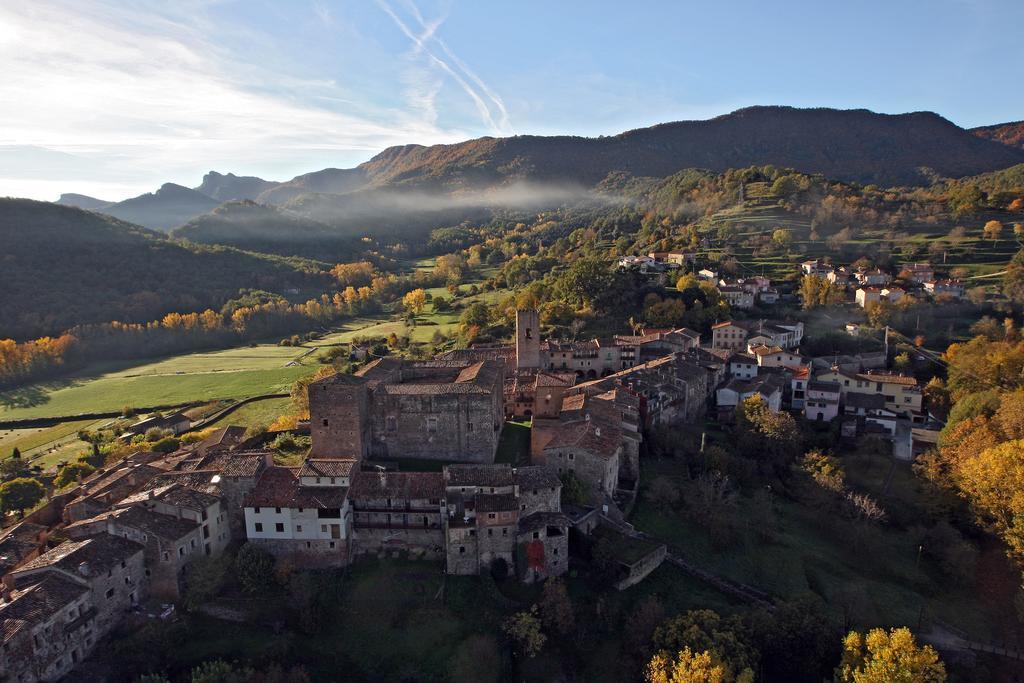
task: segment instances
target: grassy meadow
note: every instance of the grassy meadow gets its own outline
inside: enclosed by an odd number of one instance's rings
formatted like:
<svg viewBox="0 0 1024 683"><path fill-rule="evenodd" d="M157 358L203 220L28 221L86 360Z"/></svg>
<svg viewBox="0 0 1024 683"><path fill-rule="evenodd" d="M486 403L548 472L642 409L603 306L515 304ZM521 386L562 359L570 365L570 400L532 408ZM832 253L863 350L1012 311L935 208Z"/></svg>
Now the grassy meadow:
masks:
<svg viewBox="0 0 1024 683"><path fill-rule="evenodd" d="M290 398L276 398L255 401L242 406L212 423L206 426L217 428L229 426L256 427L267 426L283 414L293 412L293 405Z"/></svg>
<svg viewBox="0 0 1024 683"><path fill-rule="evenodd" d="M192 352L147 362L129 361L112 361L95 364L69 377L0 392L0 421L53 417L72 417L83 414L118 411L127 406L136 407L165 406L230 399L237 400L262 394L286 392L297 379L312 373L319 367L317 349L350 343L356 337L386 338L393 333L401 337L408 336L415 343L429 343L437 332L447 335L456 333L462 309L477 301L493 304L507 295L508 291L492 291L460 296L457 310L437 312L430 303L412 326L403 317L384 314L359 318L346 322L317 339L296 347L266 343L214 351ZM258 404L244 407L226 418L232 424L265 423L266 418L281 406ZM432 296L451 297L444 287L428 289ZM433 267L433 259L424 259L415 263L417 268ZM482 279L461 286L465 293L471 284L480 284ZM493 268L483 273L481 277L493 275ZM0 440L0 449L5 448L5 441Z"/></svg>
<svg viewBox="0 0 1024 683"><path fill-rule="evenodd" d="M94 366L65 379L26 386L0 393L0 421L118 411L126 406L137 407L181 404L227 398L239 399L267 393L287 392L294 381L315 371L318 364L311 358L289 365L308 349L259 345L222 351L191 353L139 365L105 363Z"/></svg>

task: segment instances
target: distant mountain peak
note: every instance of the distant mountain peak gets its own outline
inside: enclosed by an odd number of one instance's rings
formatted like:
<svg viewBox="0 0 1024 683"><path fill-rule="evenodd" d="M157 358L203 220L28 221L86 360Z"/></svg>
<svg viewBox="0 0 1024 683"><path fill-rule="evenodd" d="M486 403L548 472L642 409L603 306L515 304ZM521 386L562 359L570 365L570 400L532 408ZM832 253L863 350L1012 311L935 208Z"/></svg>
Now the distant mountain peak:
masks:
<svg viewBox="0 0 1024 683"><path fill-rule="evenodd" d="M224 174L212 170L204 175L202 182L195 190L214 199L221 201L226 201L244 199L255 199L263 192L277 185L278 183L251 176L238 176L231 172Z"/></svg>
<svg viewBox="0 0 1024 683"><path fill-rule="evenodd" d="M74 207L87 210L99 210L111 204L112 202L77 193L65 193L60 196L56 203L60 205Z"/></svg>

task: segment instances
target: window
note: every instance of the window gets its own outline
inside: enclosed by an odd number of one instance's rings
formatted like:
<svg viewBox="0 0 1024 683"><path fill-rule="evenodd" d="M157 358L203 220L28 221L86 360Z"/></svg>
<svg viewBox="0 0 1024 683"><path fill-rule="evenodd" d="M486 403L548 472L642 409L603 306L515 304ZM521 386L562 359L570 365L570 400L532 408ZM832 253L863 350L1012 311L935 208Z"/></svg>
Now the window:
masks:
<svg viewBox="0 0 1024 683"><path fill-rule="evenodd" d="M493 536L493 529L489 528L488 531L488 536L491 537Z"/></svg>
<svg viewBox="0 0 1024 683"><path fill-rule="evenodd" d="M460 546L459 551L460 554L465 554L465 548L464 546Z"/></svg>
<svg viewBox="0 0 1024 683"><path fill-rule="evenodd" d="M508 529L506 528L508 527L503 527L502 530L502 534L503 536L507 536Z"/></svg>
<svg viewBox="0 0 1024 683"><path fill-rule="evenodd" d="M435 433L437 430L437 417L429 417L426 419L427 427L427 431L430 433Z"/></svg>
<svg viewBox="0 0 1024 683"><path fill-rule="evenodd" d="M302 532L302 525L296 525L296 531L298 532Z"/></svg>
<svg viewBox="0 0 1024 683"><path fill-rule="evenodd" d="M275 531L279 533L283 533L284 531L284 524L282 523L276 523L275 526Z"/></svg>
<svg viewBox="0 0 1024 683"><path fill-rule="evenodd" d="M488 519L495 519L496 516L495 513L488 513Z"/></svg>
<svg viewBox="0 0 1024 683"><path fill-rule="evenodd" d="M333 549L334 547L335 549L335 543L334 541L330 541L329 544L329 548Z"/></svg>
<svg viewBox="0 0 1024 683"><path fill-rule="evenodd" d="M326 418L325 417L322 421L322 426L327 427L328 425L328 419Z"/></svg>
<svg viewBox="0 0 1024 683"><path fill-rule="evenodd" d="M328 530L328 526L326 525L321 525L321 532L322 532L326 533Z"/></svg>
<svg viewBox="0 0 1024 683"><path fill-rule="evenodd" d="M169 561L169 554L166 550L162 554L162 558L164 562Z"/></svg>
<svg viewBox="0 0 1024 683"><path fill-rule="evenodd" d="M179 557L183 557L185 553L184 552L184 546L182 546L178 548Z"/></svg>
<svg viewBox="0 0 1024 683"><path fill-rule="evenodd" d="M190 539L190 548L195 548L195 539Z"/></svg>
<svg viewBox="0 0 1024 683"><path fill-rule="evenodd" d="M263 524L261 523L255 523L254 528L255 532L262 532L263 530Z"/></svg>
<svg viewBox="0 0 1024 683"><path fill-rule="evenodd" d="M257 514L259 514L261 510L261 508L259 507L255 507L254 509L254 513Z"/></svg>
<svg viewBox="0 0 1024 683"><path fill-rule="evenodd" d="M275 513L277 514L281 514L282 510L280 507L276 507L275 509Z"/></svg>
<svg viewBox="0 0 1024 683"><path fill-rule="evenodd" d="M467 422L466 425L466 432L473 432L474 426L472 422Z"/></svg>
<svg viewBox="0 0 1024 683"><path fill-rule="evenodd" d="M535 531L534 531L532 535L533 538L535 539L539 539L539 532Z"/></svg>

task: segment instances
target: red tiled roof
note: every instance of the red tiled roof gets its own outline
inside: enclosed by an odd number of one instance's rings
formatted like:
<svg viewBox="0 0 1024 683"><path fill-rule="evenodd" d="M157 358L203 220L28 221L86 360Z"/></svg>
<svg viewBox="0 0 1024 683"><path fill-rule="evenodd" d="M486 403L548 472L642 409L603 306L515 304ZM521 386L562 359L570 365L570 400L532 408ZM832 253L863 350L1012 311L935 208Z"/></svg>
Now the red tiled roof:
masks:
<svg viewBox="0 0 1024 683"><path fill-rule="evenodd" d="M441 472L378 472L360 471L354 474L350 491L350 496L353 500L390 498L404 500L440 499L444 497L444 480Z"/></svg>

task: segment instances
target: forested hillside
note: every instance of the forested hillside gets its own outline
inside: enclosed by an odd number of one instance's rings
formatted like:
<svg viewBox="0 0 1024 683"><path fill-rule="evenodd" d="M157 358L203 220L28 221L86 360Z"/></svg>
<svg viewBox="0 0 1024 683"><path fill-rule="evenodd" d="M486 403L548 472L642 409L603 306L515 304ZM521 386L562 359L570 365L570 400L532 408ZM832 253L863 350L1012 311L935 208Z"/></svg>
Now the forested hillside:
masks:
<svg viewBox="0 0 1024 683"><path fill-rule="evenodd" d="M358 256L360 245L357 239L344 236L326 225L281 209L247 200L228 202L172 231L172 236L198 243L228 245L248 250L286 255L297 255L334 261L354 260Z"/></svg>
<svg viewBox="0 0 1024 683"><path fill-rule="evenodd" d="M77 324L115 320L147 321L171 311L192 311L218 307L244 287L275 291L313 286L324 278L314 262L249 253L226 247L189 245L171 240L164 235L103 215L49 203L15 199L0 199L0 288L3 304L0 308L0 337L24 338L58 333Z"/></svg>
<svg viewBox="0 0 1024 683"><path fill-rule="evenodd" d="M709 120L668 123L602 138L519 136L508 138L482 138L453 145L391 147L359 167L377 184L411 184L456 189L524 179L577 182L592 186L613 171L624 171L637 176L666 176L689 166L714 170L766 164L788 167L841 180L890 185L927 184L926 168L946 178L972 175L1024 162L1024 151L980 139L930 111L896 115L879 114L865 110L801 109L786 107L751 107Z"/></svg>
<svg viewBox="0 0 1024 683"><path fill-rule="evenodd" d="M1014 147L1024 149L1024 121L1017 121L1006 123L979 127L970 129L971 132L980 137L999 142Z"/></svg>
<svg viewBox="0 0 1024 683"><path fill-rule="evenodd" d="M101 209L103 213L156 230L168 231L186 222L195 216L214 209L220 202L197 191L171 183L166 183L159 190L106 206Z"/></svg>

